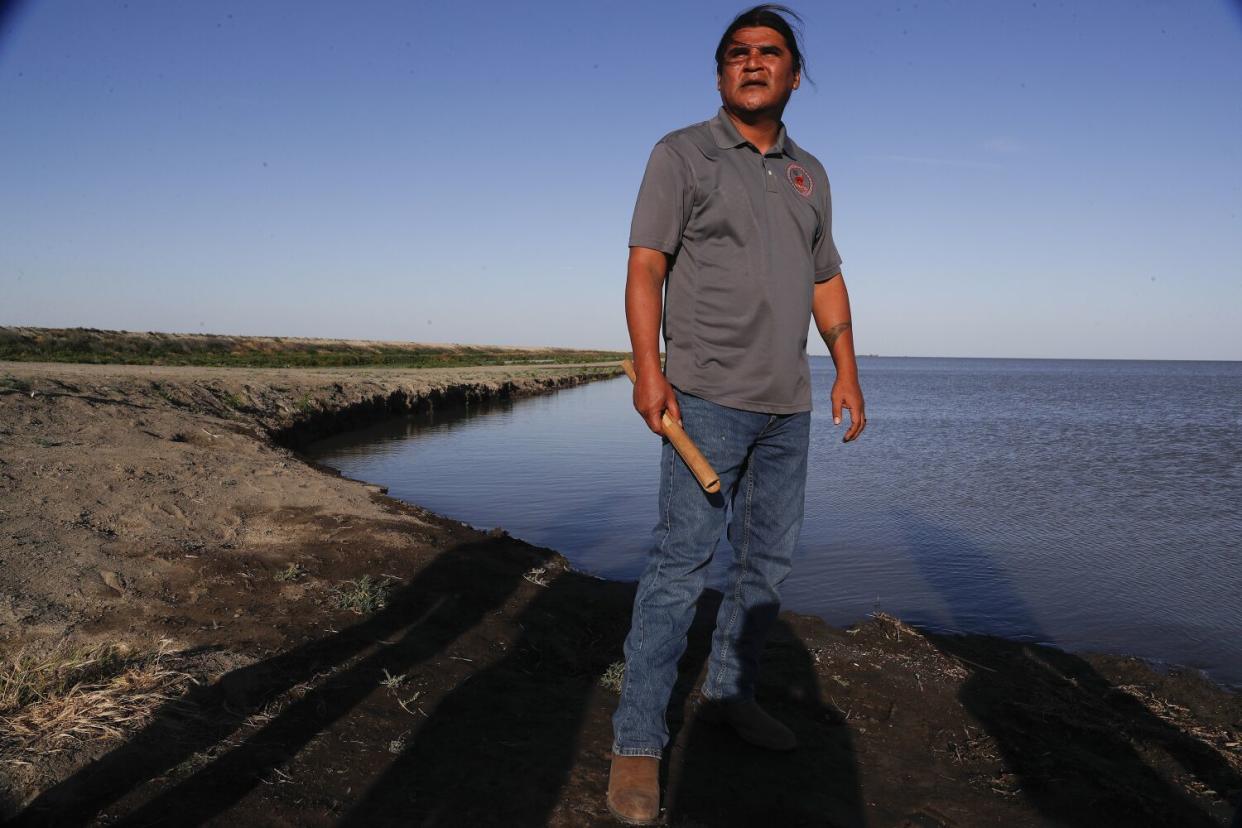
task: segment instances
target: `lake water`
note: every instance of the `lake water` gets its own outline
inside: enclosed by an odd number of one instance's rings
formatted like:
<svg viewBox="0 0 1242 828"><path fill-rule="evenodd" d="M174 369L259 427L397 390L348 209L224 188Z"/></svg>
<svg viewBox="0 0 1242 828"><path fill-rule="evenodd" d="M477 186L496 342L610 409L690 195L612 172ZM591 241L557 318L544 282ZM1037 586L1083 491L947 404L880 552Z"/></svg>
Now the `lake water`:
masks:
<svg viewBox="0 0 1242 828"><path fill-rule="evenodd" d="M785 585L783 606L845 626L878 609L939 630L981 632L1084 650L1124 653L1201 668L1220 681L1242 686L1242 363L864 358L859 365L870 416L866 433L857 443L843 445L826 401L834 370L826 357L811 358L815 393L806 517L793 573ZM502 526L515 536L561 551L576 568L610 578L635 579L642 568L656 519L659 443L630 407L630 383L623 377L549 395L435 416L407 418L320 442L307 453L350 477L388 486L392 495L483 528ZM729 550L722 541L714 570L718 580Z"/></svg>

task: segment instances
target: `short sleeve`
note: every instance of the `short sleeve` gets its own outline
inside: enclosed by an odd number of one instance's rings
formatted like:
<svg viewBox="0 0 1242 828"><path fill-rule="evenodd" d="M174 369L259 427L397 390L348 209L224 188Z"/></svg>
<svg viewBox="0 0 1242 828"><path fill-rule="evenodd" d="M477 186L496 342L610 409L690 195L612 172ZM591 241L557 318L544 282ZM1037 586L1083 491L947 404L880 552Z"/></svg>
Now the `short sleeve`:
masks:
<svg viewBox="0 0 1242 828"><path fill-rule="evenodd" d="M817 229L817 233L813 247L814 277L815 282L819 283L827 281L841 272L842 260L832 237L832 205L830 191L825 177L825 202L821 226Z"/></svg>
<svg viewBox="0 0 1242 828"><path fill-rule="evenodd" d="M693 184L687 162L663 140L654 147L649 159L637 199L632 219L629 246L655 249L674 256L680 247L693 199Z"/></svg>

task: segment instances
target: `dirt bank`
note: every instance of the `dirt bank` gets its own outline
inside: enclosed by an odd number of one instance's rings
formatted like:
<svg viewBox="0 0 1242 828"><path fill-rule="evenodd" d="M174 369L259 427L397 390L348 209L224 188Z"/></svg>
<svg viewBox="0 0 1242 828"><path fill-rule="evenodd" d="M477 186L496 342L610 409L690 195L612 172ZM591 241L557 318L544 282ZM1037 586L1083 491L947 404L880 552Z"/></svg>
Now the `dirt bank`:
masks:
<svg viewBox="0 0 1242 828"><path fill-rule="evenodd" d="M14 814L18 824L449 825L609 825L602 799L606 782L614 676L633 587L576 574L556 555L496 532L481 533L304 464L289 447L329 431L422 406L458 404L490 395L533 393L583 382L611 369L566 366L415 370L170 368L0 363L0 634L10 652L60 642L123 642L145 658L95 670L90 687L129 687L110 695L112 729L73 728L45 711L42 729L19 728L38 699L10 710L0 730L0 816ZM1188 672L1159 673L1130 658L1076 655L989 638L928 636L884 615L841 631L813 618L785 615L767 651L760 699L797 731L802 746L788 756L759 755L714 727L679 715L702 670L714 597L708 594L685 661L671 719L676 740L665 765L668 823L679 826L784 825L1226 825L1234 812L1225 799L1242 789L1242 701ZM141 671L157 661L168 678L140 694Z"/></svg>

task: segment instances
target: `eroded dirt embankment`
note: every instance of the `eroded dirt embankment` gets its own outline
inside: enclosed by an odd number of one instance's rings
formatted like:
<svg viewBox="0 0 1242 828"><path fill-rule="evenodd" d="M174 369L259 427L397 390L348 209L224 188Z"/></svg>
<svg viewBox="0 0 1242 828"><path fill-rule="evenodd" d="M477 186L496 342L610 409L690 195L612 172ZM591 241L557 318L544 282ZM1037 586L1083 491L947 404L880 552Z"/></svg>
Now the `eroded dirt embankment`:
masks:
<svg viewBox="0 0 1242 828"><path fill-rule="evenodd" d="M205 586L189 575L205 562L244 548L252 552L296 540L299 533L273 517L297 510L363 519L378 514L366 487L310 470L291 450L310 440L386 417L491 398L539 393L618 373L614 366L484 367L465 369L253 369L0 363L0 637L58 635L113 616L135 622L194 601Z"/></svg>
<svg viewBox="0 0 1242 828"><path fill-rule="evenodd" d="M345 369L197 369L0 363L0 634L5 645L63 639L125 641L139 651L165 648L165 665L197 680L133 719L121 735L0 737L0 817L19 812L18 824L127 824L339 825L610 825L604 805L615 675L634 587L573 573L558 555L495 532L485 533L385 497L374 488L310 467L287 447L333 430L417 408L503 394L528 394L585 381L613 368ZM670 717L674 740L664 767L668 823L680 826L825 825L1226 825L1233 812L1226 799L1242 788L1242 702L1188 672L1158 673L1132 658L1076 655L989 638L930 636L883 615L842 631L813 618L784 614L766 652L759 699L796 730L802 745L790 755L757 754L728 733L682 715L706 661L716 596L708 595L693 629Z"/></svg>

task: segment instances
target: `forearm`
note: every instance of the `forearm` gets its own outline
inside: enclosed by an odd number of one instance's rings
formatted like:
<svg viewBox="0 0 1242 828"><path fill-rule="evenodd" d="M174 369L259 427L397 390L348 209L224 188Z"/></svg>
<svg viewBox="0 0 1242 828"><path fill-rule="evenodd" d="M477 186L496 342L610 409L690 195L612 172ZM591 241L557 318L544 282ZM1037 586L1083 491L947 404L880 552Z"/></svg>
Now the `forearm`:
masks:
<svg viewBox="0 0 1242 828"><path fill-rule="evenodd" d="M625 298L626 317L636 370L640 374L652 371L660 372L660 333L663 305L662 289L667 270L667 261L662 253L641 248L631 248L628 262Z"/></svg>
<svg viewBox="0 0 1242 828"><path fill-rule="evenodd" d="M853 338L851 313L848 294L843 275L838 275L827 281L815 285L812 306L815 324L833 360L838 377L857 377L857 366Z"/></svg>
<svg viewBox="0 0 1242 828"><path fill-rule="evenodd" d="M665 378L660 361L660 330L663 300L662 290L668 269L668 260L664 253L652 249L636 247L630 249L625 296L626 315L633 353L636 376L633 399L635 408L654 433L664 435L662 415L666 413L675 421L680 421L681 416L674 389Z"/></svg>

